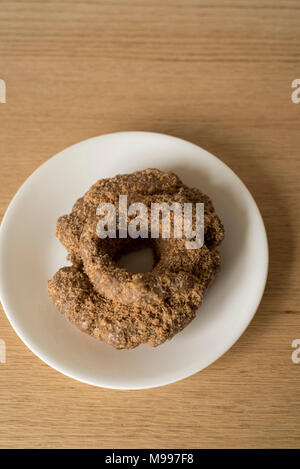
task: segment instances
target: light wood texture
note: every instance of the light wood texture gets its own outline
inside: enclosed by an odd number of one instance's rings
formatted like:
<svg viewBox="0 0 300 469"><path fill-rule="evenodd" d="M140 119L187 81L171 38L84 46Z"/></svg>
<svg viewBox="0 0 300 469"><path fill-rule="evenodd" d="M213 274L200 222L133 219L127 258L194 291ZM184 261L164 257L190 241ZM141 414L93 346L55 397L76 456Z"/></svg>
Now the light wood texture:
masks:
<svg viewBox="0 0 300 469"><path fill-rule="evenodd" d="M163 448L245 447L249 448L300 447L300 366L291 362L291 341L300 336L299 250L300 246L299 193L300 106L291 102L291 82L299 77L300 41L300 5L298 0L202 0L8 1L0 0L0 76L7 84L7 104L0 104L0 209L3 216L10 200L23 182L38 166L54 154L73 143L100 134L124 130L145 130L162 132L184 138L202 146L223 160L240 176L255 197L265 220L270 244L270 272L266 291L256 316L246 332L228 353L205 370L181 382L154 390L127 392L99 389L73 381L50 368L30 352L16 335L2 313L0 321L0 336L7 344L7 364L0 364L0 447Z"/></svg>

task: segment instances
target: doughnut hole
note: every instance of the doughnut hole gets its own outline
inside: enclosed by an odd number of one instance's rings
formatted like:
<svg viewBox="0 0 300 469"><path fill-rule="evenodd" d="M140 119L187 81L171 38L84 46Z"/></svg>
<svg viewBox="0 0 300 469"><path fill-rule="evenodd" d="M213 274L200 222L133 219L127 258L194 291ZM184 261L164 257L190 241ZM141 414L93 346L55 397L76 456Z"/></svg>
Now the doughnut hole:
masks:
<svg viewBox="0 0 300 469"><path fill-rule="evenodd" d="M102 250L104 245L111 257L118 267L125 269L126 271L134 274L141 273L151 272L160 259L160 257L154 241L151 239L145 239L139 238L135 239L129 238L124 239L116 238L115 239L107 238L104 243L102 242Z"/></svg>

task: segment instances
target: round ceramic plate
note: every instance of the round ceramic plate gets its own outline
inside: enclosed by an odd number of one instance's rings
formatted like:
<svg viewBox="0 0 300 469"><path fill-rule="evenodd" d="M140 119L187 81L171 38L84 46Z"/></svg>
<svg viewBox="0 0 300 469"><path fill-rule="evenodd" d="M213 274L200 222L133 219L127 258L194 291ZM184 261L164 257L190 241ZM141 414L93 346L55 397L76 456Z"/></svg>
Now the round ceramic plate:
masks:
<svg viewBox="0 0 300 469"><path fill-rule="evenodd" d="M262 219L254 200L241 180L221 161L200 147L180 139L161 134L142 132L123 132L96 137L71 146L53 157L34 172L15 195L6 212L0 229L0 293L3 306L10 323L24 343L39 357L50 366L70 377L97 386L120 389L139 389L165 385L187 377L205 368L225 353L243 333L254 315L262 296L267 276L268 262L268 250L266 234ZM156 168L174 171L188 185L199 188L211 197L225 228L225 239L221 246L222 265L221 270L208 292L195 320L171 340L156 348L141 346L133 350L118 350L83 333L62 316L48 298L47 282L59 268L66 264L66 251L55 236L55 225L58 217L71 211L74 202L81 196L99 179L146 168Z"/></svg>

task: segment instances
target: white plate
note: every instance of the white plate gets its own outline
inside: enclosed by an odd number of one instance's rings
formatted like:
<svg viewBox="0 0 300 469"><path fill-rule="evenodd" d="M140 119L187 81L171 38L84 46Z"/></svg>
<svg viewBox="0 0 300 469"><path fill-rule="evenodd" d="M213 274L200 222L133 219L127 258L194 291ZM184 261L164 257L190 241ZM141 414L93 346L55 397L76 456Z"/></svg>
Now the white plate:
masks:
<svg viewBox="0 0 300 469"><path fill-rule="evenodd" d="M23 185L12 200L3 219L0 232L0 293L3 306L10 323L24 343L39 357L50 366L70 377L97 386L121 389L139 389L164 385L187 377L203 369L216 360L230 348L245 330L254 315L262 296L266 280L268 267L268 248L265 228L259 211L252 197L240 179L221 161L200 147L180 139L161 134L142 132L125 132L100 136L79 143L59 153L36 170ZM47 281L61 266L66 265L66 252L55 236L56 221L59 216L71 211L73 203L98 179L149 168L175 171L187 185L198 187L210 196L226 230L225 239L221 247L222 268L195 319L186 329L170 341L156 348L141 346L133 350L117 351L112 347L94 339L79 330L62 316L50 302L47 292Z"/></svg>

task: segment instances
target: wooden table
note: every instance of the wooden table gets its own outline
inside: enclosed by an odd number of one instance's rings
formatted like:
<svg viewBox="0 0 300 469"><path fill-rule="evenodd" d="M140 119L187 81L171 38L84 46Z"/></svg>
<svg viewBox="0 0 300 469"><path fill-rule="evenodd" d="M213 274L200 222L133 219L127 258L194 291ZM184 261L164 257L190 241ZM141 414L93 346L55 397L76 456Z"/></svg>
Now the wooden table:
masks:
<svg viewBox="0 0 300 469"><path fill-rule="evenodd" d="M247 331L228 353L205 370L183 381L165 387L143 391L113 391L84 385L58 373L39 360L17 337L3 313L0 320L0 338L6 342L7 364L0 364L0 447L163 448L245 447L249 448L300 447L300 365L292 362L292 341L300 336L299 251L300 247L299 196L300 105L291 101L291 82L300 76L300 5L298 0L184 0L19 1L0 0L0 79L5 80L7 88L6 104L0 104L0 209L3 216L9 202L22 183L40 164L68 145L95 135L122 130L145 130L162 132L184 138L202 146L220 158L238 174L253 194L264 217L270 242L270 272L265 295L254 319Z"/></svg>

